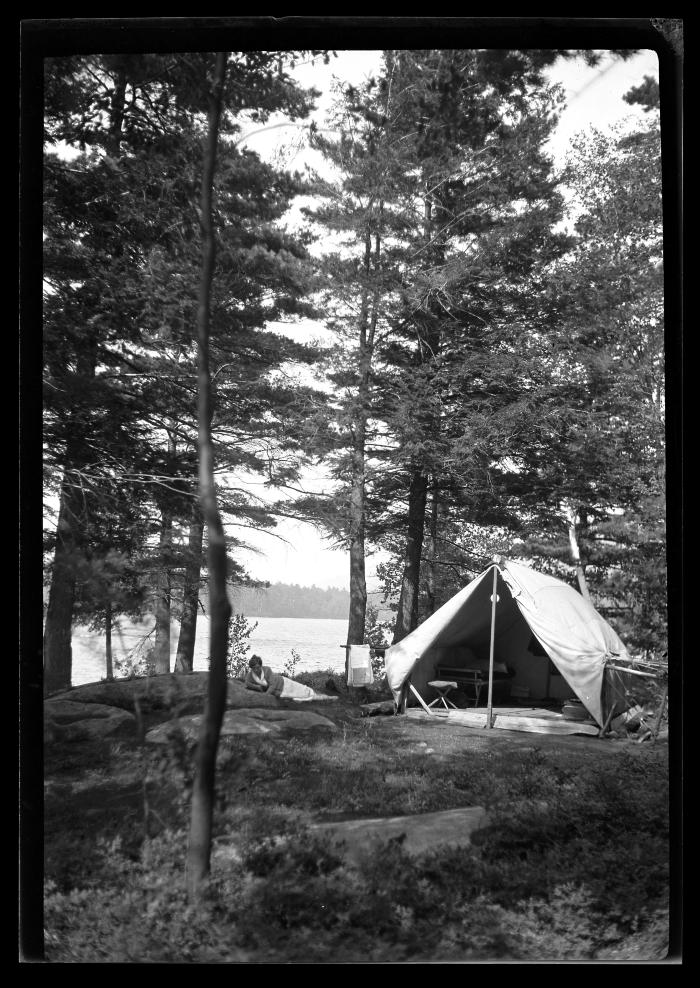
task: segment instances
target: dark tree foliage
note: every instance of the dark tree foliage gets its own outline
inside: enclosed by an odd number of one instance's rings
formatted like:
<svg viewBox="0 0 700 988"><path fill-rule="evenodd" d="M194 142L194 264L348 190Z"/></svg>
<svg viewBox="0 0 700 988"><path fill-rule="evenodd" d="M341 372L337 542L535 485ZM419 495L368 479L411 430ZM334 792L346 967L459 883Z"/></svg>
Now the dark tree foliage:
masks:
<svg viewBox="0 0 700 988"><path fill-rule="evenodd" d="M617 627L632 648L654 654L666 649L664 308L659 120L652 113L645 127L610 139L596 133L576 145L567 177L581 205L573 250L552 269L547 338L541 340L540 426L522 449L521 470L512 477L512 492L527 513L527 551L569 562L565 514L573 517L586 577L599 604L613 616Z"/></svg>
<svg viewBox="0 0 700 988"><path fill-rule="evenodd" d="M359 481L362 489L361 515L369 544L391 545L397 533L409 533L404 564L405 581L396 638L414 627L428 488L440 503L440 524L446 524L450 512L483 524L501 524L511 516L504 500L494 495L499 462L512 447L522 426L522 337L535 304L532 296L533 276L566 248L568 239L552 232L563 205L543 145L555 121L556 96L545 87L542 70L555 57L546 52L437 51L386 52L382 75L363 90L347 90L338 115L339 139L318 138L317 143L341 173L343 184L324 189L328 203L314 218L356 243L354 258L333 257L327 270L333 327L356 333L335 376L337 417L335 475L342 485L322 518L342 538L357 526L359 507L351 492Z"/></svg>
<svg viewBox="0 0 700 988"><path fill-rule="evenodd" d="M70 628L76 596L75 568L91 549L90 538L117 478L122 489L110 512L129 501L150 517L139 552L147 552L165 513L175 521L188 518L195 491L195 370L192 343L196 312L198 231L197 200L201 167L201 111L210 56L203 54L91 56L46 61L45 349L45 435L48 482L59 495L58 539L51 574L45 645L46 688L70 686ZM270 372L289 359L312 361L315 353L271 332L255 342L265 324L311 312L304 300L310 275L304 244L283 231L278 222L302 184L297 177L278 173L236 145L240 131L237 115L262 125L273 111L283 109L293 117L307 113L309 100L279 67L283 52L232 54L226 94L227 108L214 223L222 245L212 307L212 355L218 400L214 426L217 451L232 470L294 474L294 387L276 388ZM232 489L224 504L234 517L265 524L273 520L259 506ZM70 157L51 152L59 143L74 150Z"/></svg>

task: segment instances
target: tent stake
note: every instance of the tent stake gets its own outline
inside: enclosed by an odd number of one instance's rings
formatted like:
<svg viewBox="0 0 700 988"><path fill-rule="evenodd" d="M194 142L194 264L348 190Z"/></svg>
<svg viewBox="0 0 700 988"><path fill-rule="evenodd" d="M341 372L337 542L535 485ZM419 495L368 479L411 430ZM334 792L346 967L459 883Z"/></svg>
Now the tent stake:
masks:
<svg viewBox="0 0 700 988"><path fill-rule="evenodd" d="M494 563L493 572L493 582L492 599L491 622L490 647L489 668L488 700L487 723L486 727L490 729L493 727L492 716L492 712L494 656L495 621L496 615L497 591L497 585L498 567Z"/></svg>
<svg viewBox="0 0 700 988"><path fill-rule="evenodd" d="M599 730L598 737L601 738L605 736L612 720L616 705L614 701L603 725Z"/></svg>

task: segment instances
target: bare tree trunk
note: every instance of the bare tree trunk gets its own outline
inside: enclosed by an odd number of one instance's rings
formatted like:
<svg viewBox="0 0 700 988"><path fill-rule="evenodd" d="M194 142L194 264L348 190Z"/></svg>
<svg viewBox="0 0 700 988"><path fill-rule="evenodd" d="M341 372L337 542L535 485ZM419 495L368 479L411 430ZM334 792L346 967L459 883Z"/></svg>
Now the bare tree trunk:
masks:
<svg viewBox="0 0 700 988"><path fill-rule="evenodd" d="M364 643L367 596L365 564L365 455L366 433L370 394L370 373L378 315L379 291L374 291L370 313L368 287L363 294L358 325L359 333L359 375L357 412L353 426L353 447L350 508L350 598L347 645ZM365 273L369 278L372 264L372 244L369 228L366 233L364 265ZM378 269L381 243L378 233L375 237L374 259L375 271ZM346 652L346 676L349 672L349 648Z"/></svg>
<svg viewBox="0 0 700 988"><path fill-rule="evenodd" d="M187 892L191 899L197 895L209 875L215 786L216 759L222 719L226 702L227 678L226 650L231 607L226 590L227 557L224 531L216 496L212 436L213 392L210 368L209 335L210 329L211 291L215 259L215 242L212 219L213 190L219 127L228 53L222 52L216 54L215 74L209 96L208 129L201 188L202 268L197 315L198 351L198 428L200 501L204 521L207 525L210 616L210 666L207 697L195 760L187 867Z"/></svg>
<svg viewBox="0 0 700 988"><path fill-rule="evenodd" d="M78 521L78 505L74 491L65 477L61 490L57 531L57 537L44 633L44 693L48 694L70 688L72 676L72 651L71 640L72 620L76 583L75 572L76 532Z"/></svg>
<svg viewBox="0 0 700 988"><path fill-rule="evenodd" d="M203 523L197 507L189 530L187 559L184 578L182 610L175 666L175 673L185 673L192 672L196 637L196 628L198 615L202 549L203 541Z"/></svg>
<svg viewBox="0 0 700 988"><path fill-rule="evenodd" d="M418 625L419 583L427 498L428 478L420 464L413 464L408 499L408 522L403 574L393 639L393 643L399 642ZM432 182L425 179L423 227L425 247L429 249L432 241L432 226L433 222L432 205L429 190ZM425 341L429 359L437 353L439 348L439 333L428 331ZM423 342L421 339L418 355L419 362L423 362Z"/></svg>
<svg viewBox="0 0 700 988"><path fill-rule="evenodd" d="M171 604L169 558L172 542L172 515L164 509L161 516L160 553L157 575L155 601L155 635L154 662L156 675L168 674L170 670L170 632Z"/></svg>
<svg viewBox="0 0 700 988"><path fill-rule="evenodd" d="M105 647L106 669L106 677L108 681L114 679L113 668L112 633L112 625L113 621L111 600L108 597L105 604Z"/></svg>
<svg viewBox="0 0 700 988"><path fill-rule="evenodd" d="M427 478L418 467L413 472L409 489L408 512L408 524L403 576L392 643L396 644L414 629L418 622L418 591L427 495Z"/></svg>
<svg viewBox="0 0 700 988"><path fill-rule="evenodd" d="M364 459L364 424L357 423L353 459L350 505L351 516L350 523L350 596L347 645L362 644L364 639L367 594L366 585L365 560Z"/></svg>
<svg viewBox="0 0 700 988"><path fill-rule="evenodd" d="M426 589L427 615L433 614L436 608L435 576L436 566L437 544L438 508L439 501L438 497L437 480L433 478L431 497L430 522L428 545L426 551L426 578L425 585Z"/></svg>

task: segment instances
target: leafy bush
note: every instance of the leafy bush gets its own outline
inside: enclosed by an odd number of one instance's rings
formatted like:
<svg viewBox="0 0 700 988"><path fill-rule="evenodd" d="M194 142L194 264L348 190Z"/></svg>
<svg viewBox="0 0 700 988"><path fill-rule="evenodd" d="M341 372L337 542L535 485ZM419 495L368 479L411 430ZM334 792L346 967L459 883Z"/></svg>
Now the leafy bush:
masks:
<svg viewBox="0 0 700 988"><path fill-rule="evenodd" d="M283 675L291 679L294 679L296 674L296 668L301 659L301 655L296 649L292 648L291 651L291 657L286 660L283 670Z"/></svg>
<svg viewBox="0 0 700 988"><path fill-rule="evenodd" d="M251 648L248 642L251 635L257 627L257 622L251 624L243 614L233 614L229 623L227 647L227 678L244 678L248 668L247 654Z"/></svg>
<svg viewBox="0 0 700 988"><path fill-rule="evenodd" d="M119 678L130 679L147 677L155 674L155 664L153 657L155 649L152 645L147 648L143 648L143 641L122 658L115 657L113 663L115 671Z"/></svg>

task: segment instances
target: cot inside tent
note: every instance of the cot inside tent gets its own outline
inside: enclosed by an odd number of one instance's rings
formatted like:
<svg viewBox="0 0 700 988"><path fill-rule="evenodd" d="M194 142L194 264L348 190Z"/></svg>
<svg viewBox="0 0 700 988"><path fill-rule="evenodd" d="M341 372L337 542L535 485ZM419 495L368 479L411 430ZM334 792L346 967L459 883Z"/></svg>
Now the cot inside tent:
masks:
<svg viewBox="0 0 700 988"><path fill-rule="evenodd" d="M577 590L557 579L499 557L498 561L482 573L397 644L388 648L385 654L385 670L396 703L400 703L407 682L425 699L431 694L428 683L436 678L436 669L441 665L468 667L477 663L487 676L491 645L492 617L494 669L507 669L512 691L518 688L532 700L579 698L598 725L604 724L603 689L606 661L614 659L629 659L625 646L613 628ZM496 576L496 607L492 615L494 572Z"/></svg>

